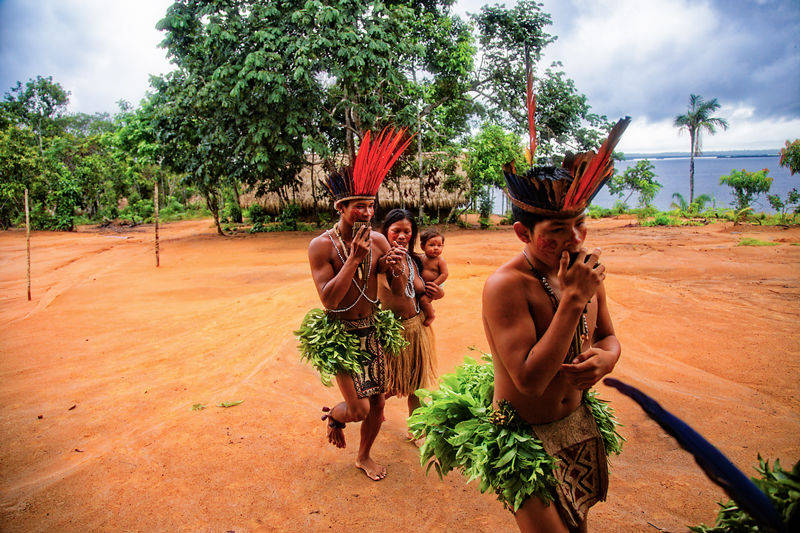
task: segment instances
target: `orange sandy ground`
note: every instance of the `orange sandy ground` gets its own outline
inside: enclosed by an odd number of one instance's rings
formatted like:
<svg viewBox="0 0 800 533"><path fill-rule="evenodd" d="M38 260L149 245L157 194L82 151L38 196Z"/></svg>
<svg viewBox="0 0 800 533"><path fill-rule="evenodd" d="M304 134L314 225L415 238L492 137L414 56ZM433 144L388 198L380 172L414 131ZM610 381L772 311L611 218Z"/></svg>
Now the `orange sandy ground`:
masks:
<svg viewBox="0 0 800 533"><path fill-rule="evenodd" d="M150 226L119 233L85 228L79 233L35 233L32 237L33 302L25 301L25 235L21 230L0 232L0 436L0 529L5 531L104 530L234 530L515 531L515 522L491 494L482 495L457 472L443 479L423 474L416 448L405 441L405 405L390 399L385 423L374 448L375 458L388 464L388 478L374 483L353 467L358 425L347 427L348 450L339 451L326 443L319 410L339 400L337 389L324 388L313 369L299 362L292 332L308 308L320 305L309 277L305 248L312 234L265 234L220 238L205 220L167 224L162 230L162 267L154 268ZM637 228L628 220L591 221L589 245L603 247L611 311L624 352L614 375L647 391L709 438L750 475L758 453L791 465L800 458L800 245L800 229L711 226L691 228ZM722 492L709 482L687 454L625 397L599 384L600 395L614 402L628 442L622 455L613 459L608 501L597 505L589 516L592 531L684 531L686 525L713 521ZM441 372L451 372L472 346L487 349L480 318L480 296L485 277L521 247L510 230L449 232L445 252L452 273L435 322ZM773 247L736 247L743 235L782 243ZM223 410L217 403L240 400L243 404Z"/></svg>

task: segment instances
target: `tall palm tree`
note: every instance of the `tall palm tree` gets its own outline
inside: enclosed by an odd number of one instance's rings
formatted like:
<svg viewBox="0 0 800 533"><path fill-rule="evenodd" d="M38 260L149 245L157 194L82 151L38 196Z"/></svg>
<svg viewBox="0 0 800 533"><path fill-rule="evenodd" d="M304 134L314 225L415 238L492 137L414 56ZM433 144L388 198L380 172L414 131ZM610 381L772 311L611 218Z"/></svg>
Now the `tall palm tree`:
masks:
<svg viewBox="0 0 800 533"><path fill-rule="evenodd" d="M725 119L711 116L720 106L716 98L706 101L699 95L691 94L687 113L676 117L674 125L682 130L688 130L690 137L690 205L694 199L694 157L702 153L701 133L704 129L711 135L716 134L716 127L728 128L728 123Z"/></svg>

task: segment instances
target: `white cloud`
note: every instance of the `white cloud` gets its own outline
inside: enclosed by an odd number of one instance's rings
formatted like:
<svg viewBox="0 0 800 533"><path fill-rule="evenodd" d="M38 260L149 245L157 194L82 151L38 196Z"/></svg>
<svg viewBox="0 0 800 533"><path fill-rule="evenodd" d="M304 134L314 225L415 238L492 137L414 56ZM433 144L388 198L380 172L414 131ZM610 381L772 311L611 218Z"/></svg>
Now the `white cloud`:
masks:
<svg viewBox="0 0 800 533"><path fill-rule="evenodd" d="M148 88L149 75L167 72L171 69L159 44L163 37L155 28L156 23L162 18L171 2L167 0L147 0L110 2L99 0L41 0L36 2L7 2L3 7L5 13L13 13L19 20L4 22L2 39L3 80L7 85L6 90L18 80L23 82L38 75L51 76L71 92L71 110L84 112L115 111L117 99L125 99L137 104Z"/></svg>
<svg viewBox="0 0 800 533"><path fill-rule="evenodd" d="M702 140L703 150L761 149L775 150L783 146L786 139L794 139L800 136L800 119L760 119L754 115L752 107L740 106L735 108L723 106L715 116L725 117L729 123L729 130L718 129L715 135L703 134ZM689 153L689 140L687 132L680 132L673 124L673 119L651 121L643 117L633 119L617 148L624 153L642 153L683 151Z"/></svg>

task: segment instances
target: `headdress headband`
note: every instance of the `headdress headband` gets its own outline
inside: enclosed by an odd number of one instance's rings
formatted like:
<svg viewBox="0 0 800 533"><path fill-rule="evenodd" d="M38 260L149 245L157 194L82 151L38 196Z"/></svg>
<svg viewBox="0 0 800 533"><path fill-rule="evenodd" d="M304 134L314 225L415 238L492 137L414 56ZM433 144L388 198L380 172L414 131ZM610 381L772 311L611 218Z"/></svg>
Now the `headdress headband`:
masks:
<svg viewBox="0 0 800 533"><path fill-rule="evenodd" d="M411 141L413 135L402 144L400 142L406 130L404 128L396 131L392 128L384 128L374 141L371 141L371 132L367 131L364 136L357 155L351 166L338 172L331 173L323 183L334 198L334 206L338 208L341 202L354 199L374 199L383 180L393 165Z"/></svg>
<svg viewBox="0 0 800 533"><path fill-rule="evenodd" d="M625 117L616 123L598 152L590 151L575 155L567 154L561 168L532 166L524 175L517 175L513 162L504 166L503 171L508 186L506 193L514 205L528 212L554 218L568 218L580 214L603 186L613 173L613 163L611 156L616 145L630 122L630 117ZM526 102L528 117L530 143L526 151L526 158L529 164L533 165L536 143L535 114L536 100L533 91L533 74L527 45L525 51L526 73Z"/></svg>

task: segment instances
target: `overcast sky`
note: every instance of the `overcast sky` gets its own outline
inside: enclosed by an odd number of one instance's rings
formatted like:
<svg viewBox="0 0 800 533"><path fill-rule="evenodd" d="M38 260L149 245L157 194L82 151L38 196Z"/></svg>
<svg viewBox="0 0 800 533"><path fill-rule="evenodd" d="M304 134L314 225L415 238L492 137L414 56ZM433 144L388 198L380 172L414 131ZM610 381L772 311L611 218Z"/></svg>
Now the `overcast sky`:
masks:
<svg viewBox="0 0 800 533"><path fill-rule="evenodd" d="M625 152L687 151L688 139L672 126L674 116L685 111L690 92L717 98L723 106L717 114L729 120L730 130L704 138L705 150L757 148L777 149L788 139L800 136L800 0L544 0L545 10L553 15L552 33L559 39L547 48L544 66L557 59L587 97L594 111L614 118L630 114L634 119L618 148ZM0 88L4 94L16 83L40 75L51 76L71 92L71 111L114 111L119 98L137 103L148 88L148 75L167 72L170 67L158 45L162 36L153 28L171 3L167 0L0 0ZM455 7L459 13L477 12L484 1L460 0Z"/></svg>

